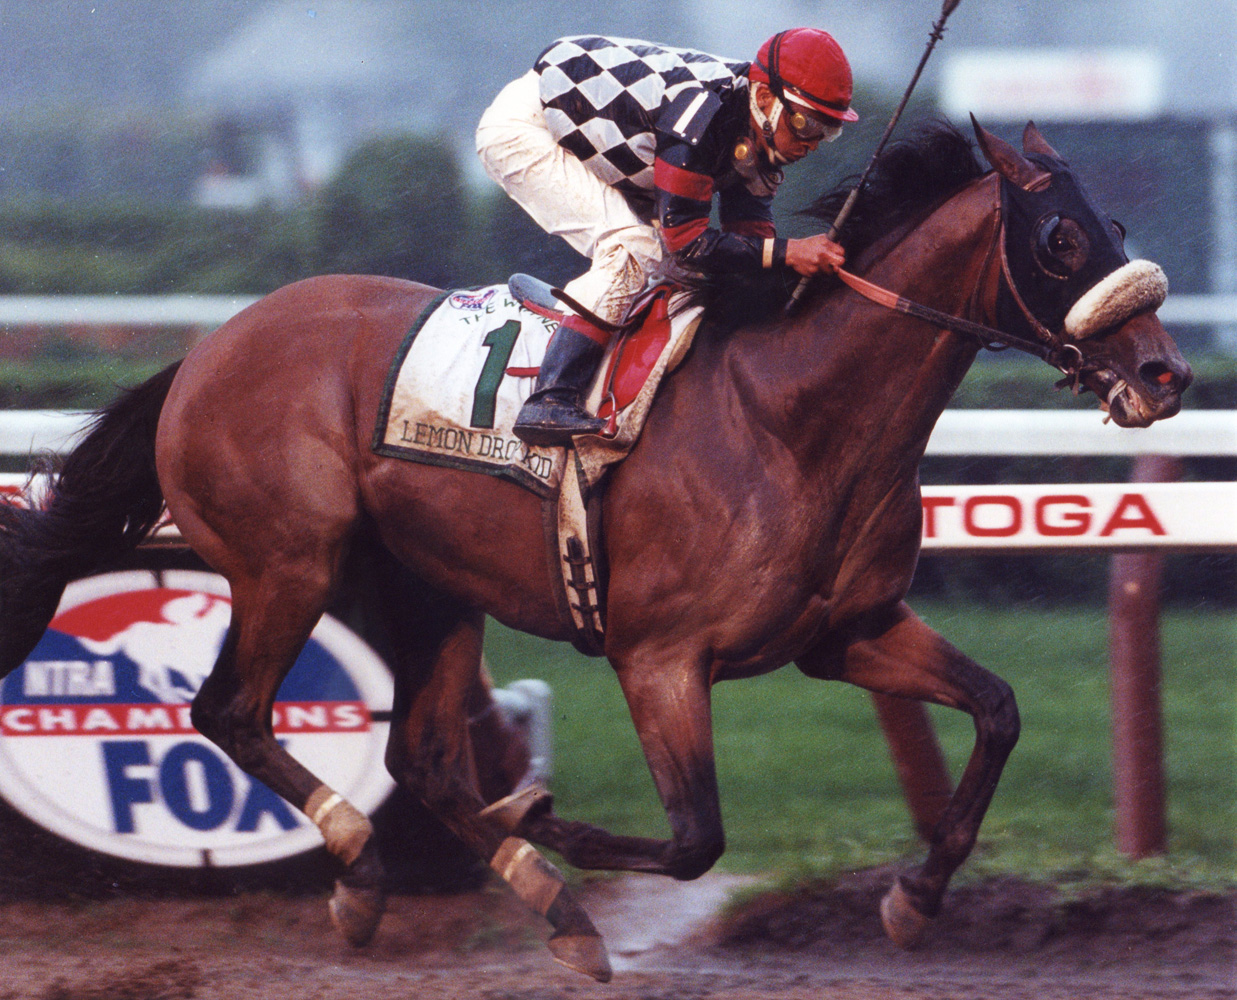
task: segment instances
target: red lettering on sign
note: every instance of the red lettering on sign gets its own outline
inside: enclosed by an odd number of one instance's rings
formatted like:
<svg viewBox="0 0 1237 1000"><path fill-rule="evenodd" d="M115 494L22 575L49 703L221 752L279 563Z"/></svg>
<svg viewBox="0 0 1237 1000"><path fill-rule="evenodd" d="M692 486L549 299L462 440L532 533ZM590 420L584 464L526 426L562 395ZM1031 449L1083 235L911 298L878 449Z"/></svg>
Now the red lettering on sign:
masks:
<svg viewBox="0 0 1237 1000"><path fill-rule="evenodd" d="M35 714L32 708L16 708L5 711L0 717L0 726L6 735L30 733L37 731L37 727L33 720Z"/></svg>
<svg viewBox="0 0 1237 1000"><path fill-rule="evenodd" d="M921 501L924 519L923 532L925 538L933 538L937 536L935 513L938 507L946 507L953 506L955 502L954 497L936 497L922 496Z"/></svg>
<svg viewBox="0 0 1237 1000"><path fill-rule="evenodd" d="M96 704L62 704L4 708L0 713L0 736L46 736L69 735L105 736L122 735L188 735L196 732L191 723L189 705L132 705L113 703ZM273 724L276 733L319 733L368 731L372 720L367 706L360 702L280 702L275 706Z"/></svg>
<svg viewBox="0 0 1237 1000"><path fill-rule="evenodd" d="M50 708L40 708L38 715L38 723L40 730L46 732L65 731L72 732L77 728L75 711L71 708L54 709Z"/></svg>
<svg viewBox="0 0 1237 1000"><path fill-rule="evenodd" d="M1046 495L1037 499L1035 507L1035 526L1038 533L1044 536L1076 536L1085 534L1091 526L1090 501L1085 495ZM1062 511L1056 519L1057 523L1049 523L1048 513L1050 508L1070 506L1081 509Z"/></svg>
<svg viewBox="0 0 1237 1000"><path fill-rule="evenodd" d="M1123 494L1108 521L1099 533L1101 537L1108 537L1118 530L1137 529L1147 529L1152 535L1163 536L1168 534L1154 513L1143 495L1135 493ZM1137 511L1133 515L1127 511Z"/></svg>
<svg viewBox="0 0 1237 1000"><path fill-rule="evenodd" d="M153 730L164 731L184 731L177 730L169 709L161 707L146 708L139 706L129 706L127 710L125 731L131 733Z"/></svg>
<svg viewBox="0 0 1237 1000"><path fill-rule="evenodd" d="M965 532L976 537L1008 537L1017 534L1022 525L1022 505L1016 497L1005 495L972 496L965 502L963 520ZM1008 524L994 527L982 527L975 522L975 511L982 506L1004 507L1010 511L1010 519Z"/></svg>
<svg viewBox="0 0 1237 1000"><path fill-rule="evenodd" d="M107 709L102 707L93 707L87 712L81 724L81 729L86 732L98 730L117 731L121 730L121 725Z"/></svg>

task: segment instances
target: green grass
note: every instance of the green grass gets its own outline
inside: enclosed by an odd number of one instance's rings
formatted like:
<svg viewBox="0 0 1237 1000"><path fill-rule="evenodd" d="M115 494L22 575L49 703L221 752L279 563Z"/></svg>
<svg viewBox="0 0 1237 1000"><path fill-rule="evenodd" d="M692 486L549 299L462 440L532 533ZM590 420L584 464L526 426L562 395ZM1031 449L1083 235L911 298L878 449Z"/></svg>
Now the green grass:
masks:
<svg viewBox="0 0 1237 1000"><path fill-rule="evenodd" d="M1198 887L1234 884L1235 803L1234 690L1237 677L1237 629L1230 613L1165 612L1163 623L1165 737L1171 849L1167 858L1134 863L1114 848L1105 611L1067 611L1022 608L1010 611L921 604L920 613L958 647L1011 682L1017 693L1024 727L963 878L998 873L1082 883L1111 880ZM827 874L921 855L866 693L846 685L814 682L791 667L762 678L719 685L714 694L715 738L728 847L720 868L794 878ZM555 791L558 812L624 833L665 837L669 832L616 681L605 661L583 658L565 645L547 643L491 624L486 656L499 683L531 675L547 680L555 690ZM970 751L973 730L968 716L932 708L943 748L956 776Z"/></svg>

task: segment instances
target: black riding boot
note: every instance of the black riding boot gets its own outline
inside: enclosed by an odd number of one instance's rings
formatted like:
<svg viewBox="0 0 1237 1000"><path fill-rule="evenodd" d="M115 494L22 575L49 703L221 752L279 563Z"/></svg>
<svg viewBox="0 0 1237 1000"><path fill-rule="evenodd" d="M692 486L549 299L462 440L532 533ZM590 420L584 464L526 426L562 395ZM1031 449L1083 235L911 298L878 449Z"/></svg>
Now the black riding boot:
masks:
<svg viewBox="0 0 1237 1000"><path fill-rule="evenodd" d="M515 435L530 445L546 447L569 444L574 435L599 433L606 425L606 421L588 414L584 407L584 401L592 379L605 350L602 344L573 327L585 322L574 316L564 321L549 342L536 382L535 390L525 403L513 427Z"/></svg>

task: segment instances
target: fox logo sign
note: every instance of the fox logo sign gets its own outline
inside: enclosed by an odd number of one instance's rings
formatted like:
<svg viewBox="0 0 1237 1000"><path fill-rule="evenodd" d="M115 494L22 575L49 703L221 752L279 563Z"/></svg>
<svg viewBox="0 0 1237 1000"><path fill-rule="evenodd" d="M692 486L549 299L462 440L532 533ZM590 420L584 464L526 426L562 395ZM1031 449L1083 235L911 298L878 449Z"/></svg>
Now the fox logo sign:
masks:
<svg viewBox="0 0 1237 1000"><path fill-rule="evenodd" d="M191 727L190 703L214 665L231 617L226 583L213 573L133 571L93 577L70 585L46 635L23 665L0 684L0 795L37 823L81 845L131 860L177 866L253 864L302 852L322 843L318 831L296 810L242 772ZM367 812L378 807L393 787L382 764L392 693L390 675L366 643L334 619L324 617L277 695L274 732L291 753Z"/></svg>

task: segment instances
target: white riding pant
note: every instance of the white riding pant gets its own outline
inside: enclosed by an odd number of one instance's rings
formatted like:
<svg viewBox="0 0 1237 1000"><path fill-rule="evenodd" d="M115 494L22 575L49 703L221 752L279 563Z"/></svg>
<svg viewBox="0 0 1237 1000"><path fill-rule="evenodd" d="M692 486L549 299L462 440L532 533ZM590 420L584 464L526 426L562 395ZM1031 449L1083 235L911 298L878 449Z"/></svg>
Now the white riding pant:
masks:
<svg viewBox="0 0 1237 1000"><path fill-rule="evenodd" d="M539 76L533 70L504 87L483 115L476 132L477 152L488 175L547 232L561 237L593 262L589 271L567 284L566 291L606 321L618 323L632 297L643 287L646 277L662 258L663 250L659 234L649 222L640 218L621 193L592 173L586 165L556 142L546 123L539 94Z"/></svg>

